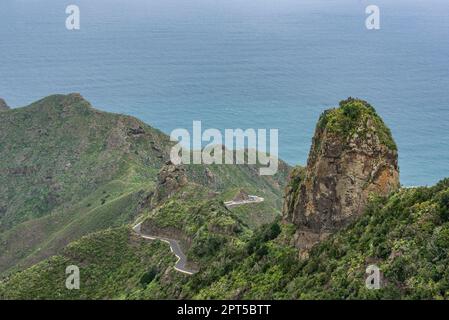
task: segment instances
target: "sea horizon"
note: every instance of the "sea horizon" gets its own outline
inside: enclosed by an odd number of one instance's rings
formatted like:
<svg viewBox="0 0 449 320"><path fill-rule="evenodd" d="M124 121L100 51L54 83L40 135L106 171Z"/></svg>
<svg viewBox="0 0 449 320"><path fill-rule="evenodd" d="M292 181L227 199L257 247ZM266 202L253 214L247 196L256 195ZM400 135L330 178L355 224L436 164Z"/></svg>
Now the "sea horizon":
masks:
<svg viewBox="0 0 449 320"><path fill-rule="evenodd" d="M398 146L401 181L404 186L430 185L449 176L449 90L449 9L444 1L377 1L382 13L380 30L366 30L365 25L367 1L352 0L336 1L303 1L283 0L275 4L268 1L252 2L218 0L213 5L203 0L133 1L115 0L77 1L81 11L81 29L70 33L64 26L66 4L53 0L27 3L22 1L7 0L0 2L0 95L13 107L24 106L51 94L79 92L97 109L134 116L168 134L175 128L191 128L192 121L199 120L207 127L222 130L229 128L275 128L279 130L279 157L291 165L305 165L315 126L320 114L350 96L361 98L373 105L391 130Z"/></svg>

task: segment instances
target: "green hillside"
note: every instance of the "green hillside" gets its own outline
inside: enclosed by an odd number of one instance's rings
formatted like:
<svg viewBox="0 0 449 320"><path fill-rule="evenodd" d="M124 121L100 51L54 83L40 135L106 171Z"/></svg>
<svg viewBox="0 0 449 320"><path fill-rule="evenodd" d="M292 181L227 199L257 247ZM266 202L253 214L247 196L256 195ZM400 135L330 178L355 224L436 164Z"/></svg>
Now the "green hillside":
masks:
<svg viewBox="0 0 449 320"><path fill-rule="evenodd" d="M128 228L122 227L115 229L103 231L86 237L69 245L62 253L38 264L21 273L15 274L4 284L0 284L0 298L5 299L118 299L126 297L127 291L146 286L153 276L173 264L175 258L167 253L169 249L168 245L162 242L147 242L133 234ZM66 276L66 266L75 265L80 266L80 290L67 290L65 286ZM33 280L26 284L23 282L25 277Z"/></svg>
<svg viewBox="0 0 449 320"><path fill-rule="evenodd" d="M148 200L154 192L159 172L169 158L169 151L172 144L167 135L130 116L102 112L94 108L78 94L50 96L23 108L4 110L0 115L0 213L0 274L22 269L59 252L69 243L85 235L111 227L117 227L131 223L148 209ZM213 192L224 192L243 187L267 199L262 206L245 214L261 221L271 221L280 214L283 176L288 173L289 167L282 162L276 178L258 176L255 166L193 166L187 168L190 181L205 185ZM213 180L205 180L206 171L213 176Z"/></svg>
<svg viewBox="0 0 449 320"><path fill-rule="evenodd" d="M274 240L257 242L261 252L250 255L232 271L215 280L213 284L192 293L197 298L215 298L288 299L449 299L449 180L447 179L430 188L402 189L388 199L373 199L364 215L356 222L315 247L308 258L300 259L293 253L297 250L287 244L295 231L292 225L283 225L281 235ZM377 264L383 275L381 290L368 290L365 286L365 270L369 264Z"/></svg>
<svg viewBox="0 0 449 320"><path fill-rule="evenodd" d="M297 227L281 220L282 191L285 187L288 194L296 194L304 169L300 167L293 168L293 179L286 185L290 168L281 161L279 173L272 177L259 177L256 166L196 165L176 166L166 161L170 143L167 136L131 117L97 111L78 95L50 97L24 108L2 111L0 119L6 125L1 127L0 214L0 299L337 299L449 299L449 178L432 187L403 188L387 197L371 196L365 211L350 224L331 235L304 254L294 246ZM146 235L173 239L178 242L187 259L187 265L198 272L189 276L174 269L176 260L166 242L141 238L132 228L136 222L141 222L141 232ZM231 200L242 191L264 197L264 202L227 208L223 202ZM81 270L81 290L65 289L65 267L76 264ZM370 290L365 287L366 267L376 264L382 272L381 290ZM346 115L330 113L326 121L347 121L353 110ZM390 133L385 132L385 144Z"/></svg>
<svg viewBox="0 0 449 320"><path fill-rule="evenodd" d="M295 229L293 225L278 222L266 225L252 232L229 215L228 220L217 225L236 225L222 242L215 228L205 227L218 222L204 223L203 231L205 238L201 238L202 244L192 251L192 258L197 253L206 263L202 264L201 271L193 276L187 276L172 270L173 260L164 255L162 241L152 241L133 247L129 245L131 234L124 228L104 232L87 237L69 246L62 256L54 257L20 273L14 275L0 284L0 298L25 298L29 297L52 298L57 294L59 298L112 298L147 299L170 298L281 299L449 299L449 180L446 179L435 186L401 190L387 199L373 199L364 215L360 219L315 247L308 258L299 259L297 249L289 244ZM76 294L60 288L64 281L63 265L81 263L88 286ZM378 290L365 289L365 268L373 263L379 266L383 274L382 288ZM159 265L153 265L158 259L138 262L135 258L149 252L160 259ZM186 231L198 227L193 222L185 226ZM84 257L85 252L94 253L92 260ZM126 262L121 258L121 254L132 257ZM186 216L178 216L172 223L178 223L177 219L183 220ZM117 250L102 251L117 245ZM100 276L92 270L104 270ZM109 262L114 266L113 270L106 267ZM165 223L171 223L172 218L168 218ZM146 277L149 267L152 273Z"/></svg>
<svg viewBox="0 0 449 320"><path fill-rule="evenodd" d="M0 202L0 273L13 267L32 264L56 252L70 242L85 234L113 226L118 226L133 220L138 212L139 204L153 187L156 175L165 160L169 139L160 132L131 117L106 113L94 109L78 94L50 96L24 108L13 109L0 114Z"/></svg>

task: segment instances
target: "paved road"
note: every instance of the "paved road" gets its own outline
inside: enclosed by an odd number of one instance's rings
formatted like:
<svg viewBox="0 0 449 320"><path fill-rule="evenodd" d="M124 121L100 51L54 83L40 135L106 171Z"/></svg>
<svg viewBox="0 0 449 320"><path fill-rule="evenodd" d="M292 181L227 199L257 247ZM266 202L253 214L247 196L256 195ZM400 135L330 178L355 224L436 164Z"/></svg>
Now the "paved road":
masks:
<svg viewBox="0 0 449 320"><path fill-rule="evenodd" d="M230 208L246 204L255 203L259 203L264 201L264 198L256 196L249 196L250 198L249 200L235 201L230 201L224 202L225 206L228 208Z"/></svg>
<svg viewBox="0 0 449 320"><path fill-rule="evenodd" d="M175 265L174 269L180 272L190 275L197 273L197 271L186 268L187 259L180 246L178 240L172 239L151 235L146 235L141 232L141 224L143 223L139 223L133 227L134 232L135 232L143 238L153 240L160 240L165 242L170 245L171 252L175 254L178 259ZM229 208L245 204L254 203L259 203L264 201L264 198L256 196L250 196L250 200L234 201L230 201L223 203Z"/></svg>
<svg viewBox="0 0 449 320"><path fill-rule="evenodd" d="M198 271L191 270L186 267L187 259L180 246L178 240L149 235L146 235L141 232L141 223L140 223L133 227L133 230L143 238L153 240L160 240L165 242L170 245L171 252L173 252L178 259L175 265L174 269L178 271L186 274L191 275Z"/></svg>

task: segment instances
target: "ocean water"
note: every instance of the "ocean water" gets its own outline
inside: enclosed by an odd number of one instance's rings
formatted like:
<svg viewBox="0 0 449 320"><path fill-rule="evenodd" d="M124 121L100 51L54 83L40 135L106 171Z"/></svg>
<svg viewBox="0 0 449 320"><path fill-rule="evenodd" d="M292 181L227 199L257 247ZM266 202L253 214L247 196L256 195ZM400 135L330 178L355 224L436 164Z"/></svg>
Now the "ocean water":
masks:
<svg viewBox="0 0 449 320"><path fill-rule="evenodd" d="M401 178L403 185L421 185L432 184L449 174L449 2L441 0L200 0L0 0L0 95L13 107L26 105L49 94L79 92L99 109L133 115L168 133L175 128L191 128L193 120L200 120L206 128L279 128L280 156L291 164L305 164L315 125L320 113L348 96L360 97L372 103L391 129L398 144L400 155ZM79 5L81 12L81 31L68 31L65 27L65 8L70 4ZM381 12L381 29L373 32L365 28L365 8L371 4L379 5Z"/></svg>

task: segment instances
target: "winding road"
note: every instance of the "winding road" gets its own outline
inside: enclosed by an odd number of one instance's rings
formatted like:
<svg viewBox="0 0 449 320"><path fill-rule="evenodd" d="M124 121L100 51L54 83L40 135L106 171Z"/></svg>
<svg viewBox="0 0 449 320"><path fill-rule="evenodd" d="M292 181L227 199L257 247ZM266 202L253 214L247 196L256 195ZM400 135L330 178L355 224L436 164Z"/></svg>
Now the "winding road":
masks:
<svg viewBox="0 0 449 320"><path fill-rule="evenodd" d="M152 235L147 235L142 233L141 229L142 221L133 227L133 231L141 237L145 239L154 240L160 240L165 242L169 244L171 252L173 252L178 259L174 267L174 269L185 274L192 275L199 271L192 270L186 267L187 259L180 246L178 240ZM224 202L225 206L229 208L245 204L254 203L259 203L264 201L264 198L256 196L249 196L249 200L236 201L232 201Z"/></svg>
<svg viewBox="0 0 449 320"><path fill-rule="evenodd" d="M134 232L141 236L142 238L152 240L160 240L165 242L170 245L171 252L173 252L178 259L174 267L174 269L185 274L192 275L198 272L197 271L188 269L186 266L187 262L187 259L180 246L178 240L172 239L151 235L146 235L141 232L141 227L142 221L133 227Z"/></svg>

